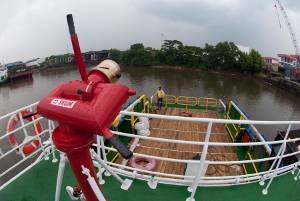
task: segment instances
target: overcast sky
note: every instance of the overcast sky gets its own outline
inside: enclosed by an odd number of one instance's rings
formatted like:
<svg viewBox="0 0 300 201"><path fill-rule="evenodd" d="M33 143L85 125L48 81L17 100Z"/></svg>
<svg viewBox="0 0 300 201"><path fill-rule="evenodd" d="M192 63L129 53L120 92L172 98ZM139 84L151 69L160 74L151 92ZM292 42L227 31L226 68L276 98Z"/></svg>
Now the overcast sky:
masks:
<svg viewBox="0 0 300 201"><path fill-rule="evenodd" d="M265 56L272 56L279 52L288 53L294 53L289 33L281 14L280 19L283 28L280 28L273 2L272 0L87 0L83 1L67 0L0 0L0 62L9 62L19 60L25 61L37 57L43 57L72 51L65 15L69 13L73 14L76 29L81 45L82 51L108 49L112 48L127 49L131 43L143 42L145 46L160 47L162 39L176 39L182 41L184 44L202 46L207 42L213 44L222 41L230 41L259 50ZM300 41L300 0L281 0L287 11L298 41Z"/></svg>

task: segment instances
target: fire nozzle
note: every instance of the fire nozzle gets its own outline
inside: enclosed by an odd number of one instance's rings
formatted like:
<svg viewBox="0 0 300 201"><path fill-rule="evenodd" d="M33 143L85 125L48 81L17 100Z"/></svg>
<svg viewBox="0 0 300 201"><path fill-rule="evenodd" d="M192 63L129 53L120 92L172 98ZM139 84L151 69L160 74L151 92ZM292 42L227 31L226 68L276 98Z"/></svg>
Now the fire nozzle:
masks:
<svg viewBox="0 0 300 201"><path fill-rule="evenodd" d="M122 106L130 96L135 95L135 91L130 89L125 85L114 83L121 75L119 65L115 62L111 60L106 60L102 62L87 74L84 65L77 36L75 30L72 15L67 15L67 18L73 47L78 67L82 80L75 80L62 83L41 100L37 106L37 112L41 115L50 119L58 122L58 126L53 132L52 139L57 149L66 153L75 176L85 196L88 201L95 201L98 199L87 181L86 176L82 174L81 169L82 165L90 170L91 175L96 181L98 186L100 186L94 168L89 149L93 142L95 134L104 136L120 153L124 158L128 159L132 156L132 152L120 141L118 137L113 135L109 129L122 108Z"/></svg>

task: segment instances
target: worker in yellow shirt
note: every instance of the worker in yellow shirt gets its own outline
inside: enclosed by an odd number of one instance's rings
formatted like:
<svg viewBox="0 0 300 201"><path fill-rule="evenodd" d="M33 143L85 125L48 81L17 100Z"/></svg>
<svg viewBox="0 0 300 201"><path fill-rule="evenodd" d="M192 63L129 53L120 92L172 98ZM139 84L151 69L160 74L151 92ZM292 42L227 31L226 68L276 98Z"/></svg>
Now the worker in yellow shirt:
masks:
<svg viewBox="0 0 300 201"><path fill-rule="evenodd" d="M158 86L158 89L156 93L157 97L157 106L159 110L161 109L163 102L163 98L164 98L166 94L165 93L160 86L159 88Z"/></svg>

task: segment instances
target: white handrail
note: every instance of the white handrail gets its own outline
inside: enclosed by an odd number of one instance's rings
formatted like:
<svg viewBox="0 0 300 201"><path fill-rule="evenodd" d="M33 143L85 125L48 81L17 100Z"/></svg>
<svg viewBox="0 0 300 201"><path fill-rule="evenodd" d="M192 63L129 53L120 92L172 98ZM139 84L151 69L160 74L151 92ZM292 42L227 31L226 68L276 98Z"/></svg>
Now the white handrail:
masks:
<svg viewBox="0 0 300 201"><path fill-rule="evenodd" d="M254 177L238 178L231 179L215 180L206 180L204 179L205 177L202 178L201 183L199 183L199 185L204 186L230 186L234 185L247 184L255 182L258 182L261 177L255 176ZM139 169L138 169L132 172L119 168L111 167L114 171L122 175L131 177L137 179L148 180L152 179L152 175L147 174L143 174L139 173L144 171ZM163 183L175 185L188 185L192 182L191 181L190 179L186 180L169 178L163 177L159 177L155 176L154 179L158 180L161 183ZM280 175L287 174L293 168L287 167L282 167L278 170L277 174ZM269 178L269 174L265 174L267 175L267 179ZM127 167L130 168L132 167ZM235 181L240 181L238 182Z"/></svg>
<svg viewBox="0 0 300 201"><path fill-rule="evenodd" d="M22 107L12 112L6 114L2 116L0 116L0 120L1 120L8 117L13 115L25 109L30 108L38 104L38 102L34 102L36 103L33 103L29 105Z"/></svg>
<svg viewBox="0 0 300 201"><path fill-rule="evenodd" d="M1 155L0 158L1 159L13 152L22 147L33 140L50 131L46 130L45 130L43 131L39 134L34 136L31 136L33 137L29 139L22 142L23 143L18 144L18 146L14 146L13 148L6 152ZM42 144L41 142L40 144Z"/></svg>
<svg viewBox="0 0 300 201"><path fill-rule="evenodd" d="M6 187L7 186L14 181L23 174L29 170L34 166L41 161L43 156L48 156L46 155L45 154L50 147L47 147L46 150L46 152L42 152L40 156L32 163L27 167L20 172L12 178L6 182L2 185L0 187L0 191ZM32 153L32 155L33 155L39 152L41 149L40 150L36 150L36 153ZM23 159L24 161L27 159Z"/></svg>
<svg viewBox="0 0 300 201"><path fill-rule="evenodd" d="M154 137L144 136L133 134L116 131L112 131L112 133L118 135L127 137L143 139L155 141L173 143L183 144L198 145L203 145L206 143L204 142L191 141L181 140L177 140L164 138ZM282 140L275 141L255 142L244 142L246 143L238 142L240 143L234 142L206 142L211 146L252 146L267 145L280 144L284 142L293 142L300 141L300 138L296 138L292 139Z"/></svg>
<svg viewBox="0 0 300 201"><path fill-rule="evenodd" d="M205 160L206 165L207 164L216 165L231 165L249 163L253 163L269 161L274 160L278 157L276 155L275 157L271 157L259 159L245 160L227 161L215 161ZM196 160L177 159L165 157L149 155L148 154L134 153L132 154L135 156L150 158L157 160L167 161L171 162L186 163L190 163L197 164L200 162ZM295 155L300 154L300 151L299 151L288 154L286 154L282 155L282 158L289 157ZM117 152L118 151L114 148L109 147L105 147L106 150Z"/></svg>
<svg viewBox="0 0 300 201"><path fill-rule="evenodd" d="M7 137L13 133L23 129L24 128L28 126L37 122L38 121L42 120L44 117L40 117L36 119L25 124L24 125L17 128L9 132L8 132L4 135L0 137L0 141L1 140Z"/></svg>
<svg viewBox="0 0 300 201"><path fill-rule="evenodd" d="M206 123L213 122L211 123L228 124L244 124L263 125L276 125L281 124L285 125L292 124L292 125L296 124L300 124L300 121L275 121L255 120L238 120L218 119L208 118L188 117L178 116L174 115L174 116L155 114L143 113L133 112L121 111L120 113L124 115L133 115L139 117L144 117L160 119L178 121L200 122Z"/></svg>

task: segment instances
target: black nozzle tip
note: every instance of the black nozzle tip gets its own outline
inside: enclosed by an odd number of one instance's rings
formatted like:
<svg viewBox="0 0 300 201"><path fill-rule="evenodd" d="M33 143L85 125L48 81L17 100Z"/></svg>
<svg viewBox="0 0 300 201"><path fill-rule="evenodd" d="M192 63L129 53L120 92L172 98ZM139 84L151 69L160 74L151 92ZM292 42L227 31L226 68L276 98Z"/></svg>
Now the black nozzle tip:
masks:
<svg viewBox="0 0 300 201"><path fill-rule="evenodd" d="M69 29L70 35L74 34L75 32L75 28L73 20L73 18L72 14L68 14L67 17L67 21Z"/></svg>

